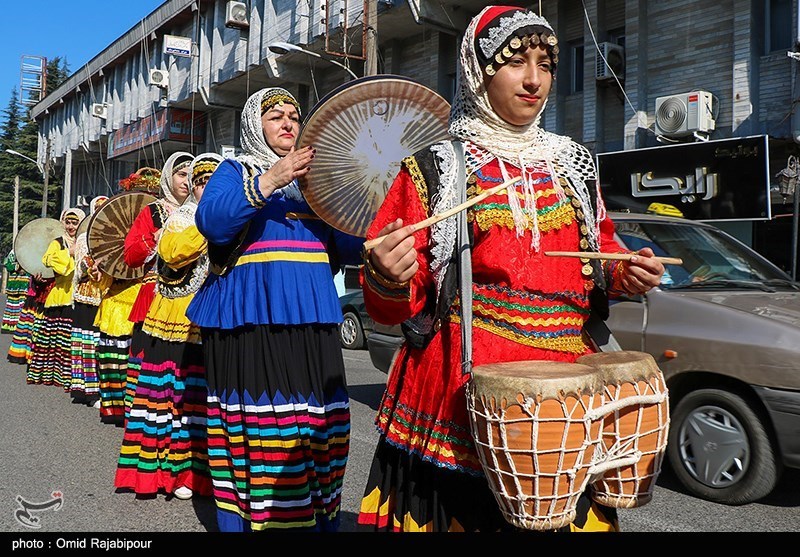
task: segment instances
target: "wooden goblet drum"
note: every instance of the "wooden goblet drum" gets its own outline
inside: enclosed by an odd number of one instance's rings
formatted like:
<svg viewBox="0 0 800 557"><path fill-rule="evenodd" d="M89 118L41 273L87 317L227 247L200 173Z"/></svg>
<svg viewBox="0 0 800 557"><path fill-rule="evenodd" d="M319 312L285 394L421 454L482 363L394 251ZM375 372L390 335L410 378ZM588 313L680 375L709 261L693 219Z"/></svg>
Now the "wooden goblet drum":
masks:
<svg viewBox="0 0 800 557"><path fill-rule="evenodd" d="M522 361L476 366L467 388L467 404L473 438L485 473L502 513L508 522L520 528L536 530L549 530L566 526L575 520L578 498L587 486L593 457L600 441L601 420L589 418L603 403L604 384L602 374L594 368L584 365L544 361Z"/></svg>
<svg viewBox="0 0 800 557"><path fill-rule="evenodd" d="M666 450L669 421L668 395L664 377L652 356L646 353L634 351L614 351L597 353L580 357L576 362L600 370L605 378L604 397L607 405L602 410L602 442L600 447L604 452L605 472L589 480L592 498L599 503L616 508L631 508L643 505L650 501Z"/></svg>

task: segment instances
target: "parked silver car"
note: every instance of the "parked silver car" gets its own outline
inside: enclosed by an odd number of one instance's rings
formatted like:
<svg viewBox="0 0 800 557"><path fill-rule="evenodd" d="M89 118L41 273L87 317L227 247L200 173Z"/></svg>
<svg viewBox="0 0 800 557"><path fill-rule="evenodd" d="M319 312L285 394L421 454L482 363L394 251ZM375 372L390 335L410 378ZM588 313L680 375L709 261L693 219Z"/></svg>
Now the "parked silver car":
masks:
<svg viewBox="0 0 800 557"><path fill-rule="evenodd" d="M800 285L758 253L716 227L694 221L647 214L611 213L620 243L633 250L651 246L656 254L682 258L683 265L668 265L661 285L645 295L614 301L607 324L623 349L648 352L656 359L667 380L671 410L670 434L667 446L668 461L677 478L690 493L707 500L730 505L748 504L769 494L777 484L785 467L800 468ZM367 343L375 367L387 370L394 350L402 341L398 327L377 326Z"/></svg>
<svg viewBox="0 0 800 557"><path fill-rule="evenodd" d="M339 335L341 344L343 348L354 350L364 349L366 340L372 331L373 325L373 320L366 311L363 297L363 293L360 289L347 292L339 297L343 315L343 321L339 326Z"/></svg>

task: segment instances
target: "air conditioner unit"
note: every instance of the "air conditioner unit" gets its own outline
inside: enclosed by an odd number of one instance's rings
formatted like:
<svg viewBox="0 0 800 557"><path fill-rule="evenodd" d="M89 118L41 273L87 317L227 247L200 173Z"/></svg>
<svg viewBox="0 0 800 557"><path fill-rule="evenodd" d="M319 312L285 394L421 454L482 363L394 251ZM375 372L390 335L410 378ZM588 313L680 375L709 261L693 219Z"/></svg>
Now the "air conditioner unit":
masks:
<svg viewBox="0 0 800 557"><path fill-rule="evenodd" d="M232 0L228 0L226 7L226 19L225 26L243 29L249 28L249 23L247 9L247 5L243 2Z"/></svg>
<svg viewBox="0 0 800 557"><path fill-rule="evenodd" d="M655 131L657 135L672 138L676 138L700 134L707 134L715 129L715 121L713 117L713 97L710 92L702 91L692 91L692 92L661 97L657 98L655 102Z"/></svg>
<svg viewBox="0 0 800 557"><path fill-rule="evenodd" d="M106 119L107 117L107 105L100 103L95 103L91 105L91 111L92 115L99 118Z"/></svg>
<svg viewBox="0 0 800 557"><path fill-rule="evenodd" d="M168 88L169 80L168 71L160 69L150 69L149 74L149 84L163 88Z"/></svg>
<svg viewBox="0 0 800 557"><path fill-rule="evenodd" d="M607 42L603 42L598 45L599 51L596 55L596 79L601 81L614 79L614 74L620 80L624 79L625 63L625 56L624 47L615 43Z"/></svg>

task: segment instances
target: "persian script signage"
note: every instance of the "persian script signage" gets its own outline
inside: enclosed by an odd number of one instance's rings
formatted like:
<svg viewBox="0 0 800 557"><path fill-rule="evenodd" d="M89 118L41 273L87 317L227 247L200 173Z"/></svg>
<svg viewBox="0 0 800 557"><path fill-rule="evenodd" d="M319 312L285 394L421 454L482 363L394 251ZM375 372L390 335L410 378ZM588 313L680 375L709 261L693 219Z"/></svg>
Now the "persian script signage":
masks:
<svg viewBox="0 0 800 557"><path fill-rule="evenodd" d="M683 144L599 154L597 158L599 179L603 196L609 209L643 212L654 203L666 214L681 215L689 219L709 221L728 220L767 220L771 218L769 187L769 168L768 137L763 135L740 138Z"/></svg>

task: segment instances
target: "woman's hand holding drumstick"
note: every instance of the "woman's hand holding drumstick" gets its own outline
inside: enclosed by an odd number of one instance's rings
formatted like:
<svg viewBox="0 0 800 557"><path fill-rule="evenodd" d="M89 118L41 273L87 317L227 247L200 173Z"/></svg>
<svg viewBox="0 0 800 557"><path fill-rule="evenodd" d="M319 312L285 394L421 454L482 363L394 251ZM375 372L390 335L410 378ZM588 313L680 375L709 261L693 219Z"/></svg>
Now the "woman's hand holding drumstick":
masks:
<svg viewBox="0 0 800 557"><path fill-rule="evenodd" d="M401 283L411 279L419 268L415 246L414 233L438 222L467 208L517 182L521 178L514 178L486 191L447 211L433 216L418 223L404 226L402 219L398 219L384 227L376 238L365 242L364 247L373 266L382 276L395 282Z"/></svg>
<svg viewBox="0 0 800 557"><path fill-rule="evenodd" d="M487 190L463 203L441 213L432 216L418 223L407 226L411 230L411 234L428 227L457 213L470 207L488 197L497 193L521 180L519 176ZM378 237L364 243L364 250L371 250L383 242L387 238L386 228L380 232Z"/></svg>
<svg viewBox="0 0 800 557"><path fill-rule="evenodd" d="M682 260L677 258L661 257L655 256L651 248L647 247L632 253L610 253L546 251L544 255L551 256L578 257L586 259L622 260L626 262L620 275L621 287L630 294L644 294L652 288L659 285L664 272L664 264L682 264Z"/></svg>
<svg viewBox="0 0 800 557"><path fill-rule="evenodd" d="M403 226L403 220L399 218L383 228L379 233L381 241L367 254L376 271L387 279L400 283L410 280L418 270L417 252L414 247L415 243L414 233L416 232L415 225Z"/></svg>

